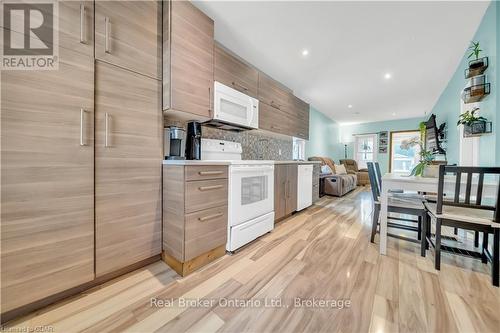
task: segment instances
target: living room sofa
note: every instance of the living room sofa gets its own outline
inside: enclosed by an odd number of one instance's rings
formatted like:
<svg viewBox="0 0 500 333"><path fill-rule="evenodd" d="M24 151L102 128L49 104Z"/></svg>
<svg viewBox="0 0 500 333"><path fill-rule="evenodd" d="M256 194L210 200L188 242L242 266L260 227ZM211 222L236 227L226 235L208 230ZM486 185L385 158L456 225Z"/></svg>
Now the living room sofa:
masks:
<svg viewBox="0 0 500 333"><path fill-rule="evenodd" d="M348 193L356 188L357 184L357 176L354 174L336 174L335 164L333 160L327 157L311 157L307 160L312 161L321 161L321 166L328 165L333 173L320 173L320 185L325 195L330 195L340 197Z"/></svg>
<svg viewBox="0 0 500 333"><path fill-rule="evenodd" d="M351 174L355 174L357 178L357 184L360 185L364 186L369 184L369 182L368 169L364 168L365 169L359 169L358 166L357 161L352 159L340 159L340 164L343 164L346 168L347 172Z"/></svg>

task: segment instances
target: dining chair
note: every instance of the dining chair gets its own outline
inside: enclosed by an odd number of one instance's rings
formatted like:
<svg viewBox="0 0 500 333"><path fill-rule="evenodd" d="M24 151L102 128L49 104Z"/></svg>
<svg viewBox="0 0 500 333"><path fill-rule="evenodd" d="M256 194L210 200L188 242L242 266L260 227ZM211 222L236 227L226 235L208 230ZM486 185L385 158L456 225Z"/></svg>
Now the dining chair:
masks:
<svg viewBox="0 0 500 333"><path fill-rule="evenodd" d="M391 222L387 223L388 227L412 231L417 232L417 239L421 241L422 231L423 219L427 218L427 213L421 199L414 196L401 196L396 194L388 196L388 213L393 213L410 215L418 217L416 220L397 217L388 217L388 220L416 223L417 226ZM380 187L378 183L374 163L372 162L367 162L368 171L374 205L374 209L372 217L372 229L370 241L373 243L377 229L380 213L381 206L380 201ZM417 241L417 240L409 238L388 233L388 235L394 237L411 241Z"/></svg>
<svg viewBox="0 0 500 333"><path fill-rule="evenodd" d="M476 258L481 259L483 263L492 262L492 282L494 286L499 286L499 258L500 234L500 167L465 167L440 165L439 170L437 203L426 202L425 206L429 215L436 222L435 235L435 245L432 241L429 231L431 227L430 219L424 220L424 231L427 235L425 242L429 242L435 249L435 269L440 271L441 253L443 249L442 240L442 226L448 226L478 232L483 232L482 250ZM491 204L486 204L482 194L485 176L489 177L498 176L498 195ZM444 181L446 173L455 173L455 183L453 199L448 197L444 201ZM488 244L489 234L493 234L493 253L489 253ZM465 184L465 195L462 190L462 174L467 174L467 180ZM473 178L478 181L473 183Z"/></svg>
<svg viewBox="0 0 500 333"><path fill-rule="evenodd" d="M377 177L377 181L379 190L380 193L382 189L382 176L380 167L379 162L373 162L375 167ZM402 190L391 190L390 193L404 193L404 191Z"/></svg>

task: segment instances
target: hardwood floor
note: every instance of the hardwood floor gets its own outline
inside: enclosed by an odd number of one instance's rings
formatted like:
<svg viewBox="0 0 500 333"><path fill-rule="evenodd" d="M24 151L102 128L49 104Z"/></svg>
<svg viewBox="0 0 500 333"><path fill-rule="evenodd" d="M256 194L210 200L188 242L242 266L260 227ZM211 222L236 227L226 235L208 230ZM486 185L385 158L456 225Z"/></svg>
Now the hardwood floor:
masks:
<svg viewBox="0 0 500 333"><path fill-rule="evenodd" d="M8 327L32 327L42 325L52 327L52 332L122 332L246 332L438 332L497 332L500 325L500 289L490 285L489 267L471 259L443 254L441 271L434 271L432 250L426 258L420 258L418 244L390 238L387 257L378 255L378 244L369 244L371 206L370 195L367 189L360 188L344 198L323 198L312 207L291 217L277 225L276 229L232 256L226 256L185 278L180 278L162 262L158 262L75 297L9 323ZM306 301L314 299L345 301L344 308L326 308L294 306L296 299ZM229 307L224 302L235 299L252 300L254 307ZM182 301L199 299L215 300L211 306L183 306ZM152 306L152 298L171 302L173 306L161 307ZM281 302L282 307L264 307L265 299Z"/></svg>

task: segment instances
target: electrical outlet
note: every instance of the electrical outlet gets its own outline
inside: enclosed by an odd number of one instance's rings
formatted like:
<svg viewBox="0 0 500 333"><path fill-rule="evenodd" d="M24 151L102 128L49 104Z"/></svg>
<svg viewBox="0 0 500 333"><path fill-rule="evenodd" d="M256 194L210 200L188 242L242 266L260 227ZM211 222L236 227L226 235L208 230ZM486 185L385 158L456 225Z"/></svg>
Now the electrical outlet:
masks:
<svg viewBox="0 0 500 333"><path fill-rule="evenodd" d="M280 148L278 152L279 154L280 157L282 155L282 151Z"/></svg>

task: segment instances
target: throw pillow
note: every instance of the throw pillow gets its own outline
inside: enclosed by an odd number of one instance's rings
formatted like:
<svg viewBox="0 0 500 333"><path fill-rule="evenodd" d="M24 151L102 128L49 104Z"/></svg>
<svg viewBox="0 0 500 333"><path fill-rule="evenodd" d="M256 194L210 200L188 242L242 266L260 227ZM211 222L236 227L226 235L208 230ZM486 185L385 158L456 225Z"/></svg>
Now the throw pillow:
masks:
<svg viewBox="0 0 500 333"><path fill-rule="evenodd" d="M336 174L340 175L344 175L348 173L347 172L345 166L345 165L340 164L342 165L336 165Z"/></svg>
<svg viewBox="0 0 500 333"><path fill-rule="evenodd" d="M333 172L331 168L327 165L322 165L321 168L321 174L332 174Z"/></svg>

